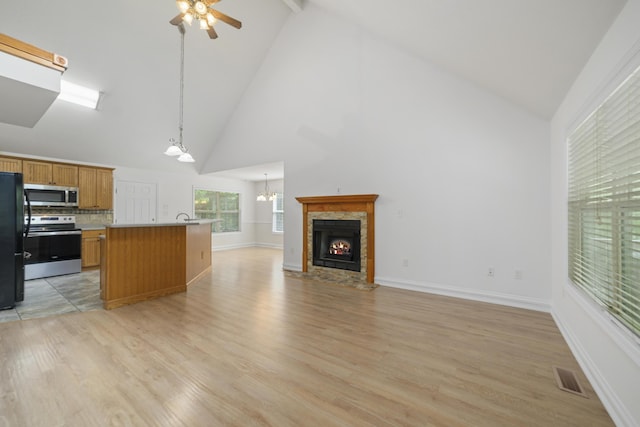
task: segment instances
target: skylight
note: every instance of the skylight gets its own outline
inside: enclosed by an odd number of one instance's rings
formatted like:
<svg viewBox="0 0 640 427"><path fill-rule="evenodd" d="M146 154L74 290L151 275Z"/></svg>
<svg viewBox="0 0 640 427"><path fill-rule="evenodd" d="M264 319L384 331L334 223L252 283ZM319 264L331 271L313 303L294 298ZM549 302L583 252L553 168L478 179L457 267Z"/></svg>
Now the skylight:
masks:
<svg viewBox="0 0 640 427"><path fill-rule="evenodd" d="M57 99L59 99L89 108L96 109L100 97L100 93L98 90L92 89L62 80L61 83L61 89Z"/></svg>

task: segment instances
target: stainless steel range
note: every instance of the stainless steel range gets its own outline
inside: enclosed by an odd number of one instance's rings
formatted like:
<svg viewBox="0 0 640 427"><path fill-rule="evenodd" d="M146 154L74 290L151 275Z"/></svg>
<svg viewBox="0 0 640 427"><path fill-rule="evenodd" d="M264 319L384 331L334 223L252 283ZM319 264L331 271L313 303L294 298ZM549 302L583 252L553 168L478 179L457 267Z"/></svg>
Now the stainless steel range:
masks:
<svg viewBox="0 0 640 427"><path fill-rule="evenodd" d="M25 261L25 280L68 274L81 272L81 230L75 227L75 216L69 215L48 215L46 216L32 216L30 231L25 241L25 251L31 255Z"/></svg>

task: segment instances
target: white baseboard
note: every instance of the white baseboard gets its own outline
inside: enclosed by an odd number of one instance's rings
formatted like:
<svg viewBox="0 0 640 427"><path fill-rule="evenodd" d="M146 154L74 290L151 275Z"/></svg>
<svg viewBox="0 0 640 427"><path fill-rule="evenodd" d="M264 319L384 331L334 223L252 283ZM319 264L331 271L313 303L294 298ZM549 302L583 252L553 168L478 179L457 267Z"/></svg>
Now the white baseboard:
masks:
<svg viewBox="0 0 640 427"><path fill-rule="evenodd" d="M237 249L244 248L253 247L256 245L253 243L240 243L236 244L224 245L217 246L213 246L212 249L213 252L220 251Z"/></svg>
<svg viewBox="0 0 640 427"><path fill-rule="evenodd" d="M276 249L283 250L284 248L283 244L267 243L255 243L251 246L258 247L260 247Z"/></svg>
<svg viewBox="0 0 640 427"><path fill-rule="evenodd" d="M286 270L296 272L302 272L302 265L300 264L288 264L284 263L283 265L283 269Z"/></svg>
<svg viewBox="0 0 640 427"><path fill-rule="evenodd" d="M560 312L552 310L551 314L563 337L569 346L573 354L614 422L616 426L632 427L639 425L637 420L630 413L625 403L621 401L617 394L583 346L580 340L571 330L570 323L565 320ZM640 355L636 337L629 338L629 334L601 308L594 303L572 286L566 286L565 291L588 315L592 317L605 334L611 339L626 353L630 360L640 364Z"/></svg>
<svg viewBox="0 0 640 427"><path fill-rule="evenodd" d="M553 311L551 313L556 324L560 330L563 337L569 346L574 356L590 382L599 398L602 402L614 422L615 426L637 426L636 422L626 409L625 405L618 399L616 394L589 355L584 349L580 342L570 330L565 325L560 315Z"/></svg>
<svg viewBox="0 0 640 427"><path fill-rule="evenodd" d="M237 249L253 247L262 247L267 248L278 249L283 250L284 249L283 245L277 244L264 243L254 242L248 243L242 243L232 244L226 245L212 246L212 251L220 251Z"/></svg>
<svg viewBox="0 0 640 427"><path fill-rule="evenodd" d="M376 277L374 282L379 285L434 294L497 304L545 312L551 312L550 302L533 298L529 298L520 296L486 291L480 291L457 288L453 288L449 286L431 283L404 281L381 277Z"/></svg>

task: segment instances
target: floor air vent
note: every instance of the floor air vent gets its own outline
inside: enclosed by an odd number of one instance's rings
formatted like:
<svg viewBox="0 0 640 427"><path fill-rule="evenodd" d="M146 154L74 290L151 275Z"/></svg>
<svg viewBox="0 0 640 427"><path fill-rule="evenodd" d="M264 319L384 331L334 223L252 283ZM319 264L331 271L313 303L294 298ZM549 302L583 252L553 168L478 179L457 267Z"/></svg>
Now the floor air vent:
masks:
<svg viewBox="0 0 640 427"><path fill-rule="evenodd" d="M553 369L557 384L560 389L571 393L579 395L586 398L588 397L583 389L580 384L576 376L575 372L570 370L554 366Z"/></svg>

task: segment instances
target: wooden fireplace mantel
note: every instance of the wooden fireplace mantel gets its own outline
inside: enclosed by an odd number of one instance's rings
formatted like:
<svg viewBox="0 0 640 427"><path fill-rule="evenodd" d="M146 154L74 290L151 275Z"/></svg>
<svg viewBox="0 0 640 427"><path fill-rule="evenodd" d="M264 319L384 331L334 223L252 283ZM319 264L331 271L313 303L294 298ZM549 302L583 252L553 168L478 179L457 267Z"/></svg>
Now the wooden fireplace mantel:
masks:
<svg viewBox="0 0 640 427"><path fill-rule="evenodd" d="M302 271L307 273L308 269L307 261L308 255L308 235L307 231L308 223L308 212L366 212L367 216L367 283L373 283L375 274L375 216L374 203L378 196L377 194L364 194L362 195L313 196L307 197L296 197L296 200L303 205L303 236Z"/></svg>

